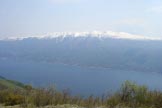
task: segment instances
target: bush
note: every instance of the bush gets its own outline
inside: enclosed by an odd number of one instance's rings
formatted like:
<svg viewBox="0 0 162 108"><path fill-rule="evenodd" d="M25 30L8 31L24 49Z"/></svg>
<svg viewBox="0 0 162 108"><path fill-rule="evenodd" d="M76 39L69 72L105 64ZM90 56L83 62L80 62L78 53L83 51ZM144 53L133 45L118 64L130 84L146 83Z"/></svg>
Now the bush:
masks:
<svg viewBox="0 0 162 108"><path fill-rule="evenodd" d="M146 103L147 99L148 90L146 86L140 86L134 83L127 81L122 85L120 93L121 99L121 101L128 105L133 106L141 105Z"/></svg>
<svg viewBox="0 0 162 108"><path fill-rule="evenodd" d="M14 92L16 91L10 90L2 90L4 91L0 91L0 103L4 103L6 105L14 105L21 104L23 102L24 98L24 96L20 94L16 93Z"/></svg>
<svg viewBox="0 0 162 108"><path fill-rule="evenodd" d="M111 108L113 108L118 105L119 105L120 101L119 97L117 96L114 96L110 97L107 101L107 105L105 105Z"/></svg>
<svg viewBox="0 0 162 108"><path fill-rule="evenodd" d="M10 93L6 96L5 103L5 105L13 105L22 104L24 99L24 97L22 95Z"/></svg>
<svg viewBox="0 0 162 108"><path fill-rule="evenodd" d="M55 103L53 103L55 93L55 89L51 87L50 88L46 88L48 89L44 88L36 89L32 95L33 99L33 101L34 105L39 106L51 105Z"/></svg>

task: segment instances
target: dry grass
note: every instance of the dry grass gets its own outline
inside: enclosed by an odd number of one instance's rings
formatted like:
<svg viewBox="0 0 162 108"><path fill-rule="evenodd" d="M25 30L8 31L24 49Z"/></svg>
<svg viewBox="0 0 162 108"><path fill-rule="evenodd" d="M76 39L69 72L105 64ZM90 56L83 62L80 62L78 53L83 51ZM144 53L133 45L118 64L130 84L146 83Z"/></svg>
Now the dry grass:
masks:
<svg viewBox="0 0 162 108"><path fill-rule="evenodd" d="M30 105L27 107L24 108L83 108L85 107L80 107L76 105L72 105L66 104L64 105L50 106L37 107L35 106ZM0 105L0 108L23 108L25 107L21 107L20 105L11 106L8 106Z"/></svg>

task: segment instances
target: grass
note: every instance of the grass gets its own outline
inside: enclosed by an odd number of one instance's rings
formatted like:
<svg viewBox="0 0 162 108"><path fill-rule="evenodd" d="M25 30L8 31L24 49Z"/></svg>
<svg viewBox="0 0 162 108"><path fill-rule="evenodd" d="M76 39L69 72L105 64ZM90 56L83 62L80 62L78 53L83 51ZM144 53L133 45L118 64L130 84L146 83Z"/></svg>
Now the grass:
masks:
<svg viewBox="0 0 162 108"><path fill-rule="evenodd" d="M6 88L15 89L23 89L25 87L24 84L21 83L16 81L5 79L5 78L0 76L0 86L2 86Z"/></svg>
<svg viewBox="0 0 162 108"><path fill-rule="evenodd" d="M80 107L76 105L65 104L63 105L58 105L54 106L50 105L46 106L36 107L32 105L30 105L26 108L83 108L85 107ZM0 108L21 108L23 107L19 105L9 106L0 105Z"/></svg>

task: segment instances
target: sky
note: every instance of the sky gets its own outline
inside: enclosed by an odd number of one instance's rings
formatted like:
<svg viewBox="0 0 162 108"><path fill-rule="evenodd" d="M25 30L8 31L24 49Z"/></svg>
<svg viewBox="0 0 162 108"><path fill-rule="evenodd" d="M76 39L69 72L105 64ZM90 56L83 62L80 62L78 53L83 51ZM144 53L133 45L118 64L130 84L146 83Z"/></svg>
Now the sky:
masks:
<svg viewBox="0 0 162 108"><path fill-rule="evenodd" d="M21 36L38 34L50 32L67 32L100 31L106 31L123 32L141 35L158 37L162 37L162 0L0 0L0 37L4 37Z"/></svg>

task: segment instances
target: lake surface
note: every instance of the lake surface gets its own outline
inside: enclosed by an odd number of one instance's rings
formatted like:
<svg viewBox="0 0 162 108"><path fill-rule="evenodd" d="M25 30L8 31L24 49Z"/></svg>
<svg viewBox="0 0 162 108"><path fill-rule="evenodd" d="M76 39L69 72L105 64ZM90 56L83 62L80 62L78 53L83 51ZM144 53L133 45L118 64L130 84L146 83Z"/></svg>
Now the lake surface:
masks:
<svg viewBox="0 0 162 108"><path fill-rule="evenodd" d="M1 59L0 62L0 75L5 77L11 79L23 82L24 83L31 84L35 86L40 86L55 85L58 89L62 90L68 88L70 89L73 94L89 95L92 94L99 95L119 89L120 85L126 80L129 80L137 82L139 84L146 84L149 88L154 89L162 90L162 74L158 73L130 71L113 70L111 69L106 68L82 66L72 65L68 65L60 63L50 63L42 62L24 61L20 61Z"/></svg>

